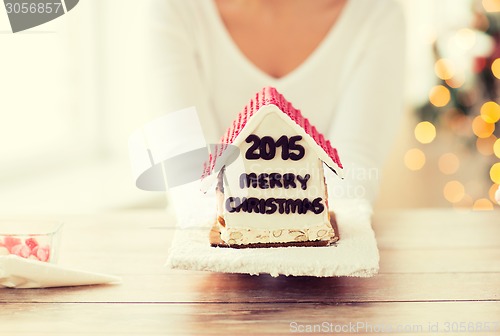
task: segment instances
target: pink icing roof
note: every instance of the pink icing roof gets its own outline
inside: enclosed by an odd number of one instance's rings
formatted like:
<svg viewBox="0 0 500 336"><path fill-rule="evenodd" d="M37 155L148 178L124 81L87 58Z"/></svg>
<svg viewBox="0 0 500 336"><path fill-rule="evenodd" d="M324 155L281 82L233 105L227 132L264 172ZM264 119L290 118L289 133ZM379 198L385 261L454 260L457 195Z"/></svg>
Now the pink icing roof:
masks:
<svg viewBox="0 0 500 336"><path fill-rule="evenodd" d="M272 104L276 106L293 120L297 124L304 129L305 132L313 138L316 143L333 161L339 168L343 168L336 149L332 147L330 141L325 139L324 135L317 131L316 127L310 124L309 120L303 116L299 110L293 107L293 105L289 102L273 87L265 87L262 91L258 92L255 96L233 122L220 141L222 145L216 147L213 153L209 155L209 160L205 163L202 178L204 178L212 173L214 169L216 161L224 152L228 145L232 143L244 128L251 117L263 106Z"/></svg>

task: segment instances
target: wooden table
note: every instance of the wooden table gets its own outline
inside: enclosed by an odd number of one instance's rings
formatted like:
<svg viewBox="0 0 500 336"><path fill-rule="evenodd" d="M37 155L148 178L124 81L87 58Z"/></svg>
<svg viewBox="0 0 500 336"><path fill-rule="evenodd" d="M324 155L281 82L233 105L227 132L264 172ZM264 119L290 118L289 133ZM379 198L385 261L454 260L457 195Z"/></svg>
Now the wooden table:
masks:
<svg viewBox="0 0 500 336"><path fill-rule="evenodd" d="M59 217L65 221L60 263L82 269L119 275L123 277L123 284L51 289L0 289L0 335L125 335L278 334L297 333L301 331L320 331L324 334L365 334L410 333L455 334L466 335L482 331L481 335L500 335L500 212L459 212L447 209L379 213L373 218L381 255L380 274L372 278L329 278L252 276L248 275L170 270L163 267L175 229L172 217L163 212L127 212L90 216Z"/></svg>

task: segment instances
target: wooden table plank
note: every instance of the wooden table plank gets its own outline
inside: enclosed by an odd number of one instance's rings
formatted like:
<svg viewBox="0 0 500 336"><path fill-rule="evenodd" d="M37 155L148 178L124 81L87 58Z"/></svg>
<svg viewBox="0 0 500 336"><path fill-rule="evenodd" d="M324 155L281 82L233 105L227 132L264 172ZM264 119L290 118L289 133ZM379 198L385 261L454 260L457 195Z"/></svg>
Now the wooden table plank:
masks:
<svg viewBox="0 0 500 336"><path fill-rule="evenodd" d="M500 272L500 248L463 248L461 249L410 249L394 250L380 249L380 274L395 273L496 273Z"/></svg>
<svg viewBox="0 0 500 336"><path fill-rule="evenodd" d="M370 279L342 277L338 278L284 277L273 278L267 275L255 276L240 274L226 274L202 272L178 272L165 275L131 275L124 277L124 284L113 286L98 286L54 289L12 290L2 290L1 302L10 303L33 302L146 302L163 303L188 302L209 303L271 303L304 302L333 303L422 301L489 300L500 300L500 273L450 273L382 274Z"/></svg>
<svg viewBox="0 0 500 336"><path fill-rule="evenodd" d="M469 248L465 249L414 249L394 250L380 249L380 274L397 273L485 273L500 272L500 248ZM62 264L83 269L120 275L162 275L179 273L179 270L172 270L164 266L168 253L168 245L164 245L163 237L162 242L155 247L151 246L143 248L135 248L128 250L124 250L117 244L113 244L108 252L105 248L86 252L80 251L72 251L65 254ZM99 263L94 262L99 259Z"/></svg>
<svg viewBox="0 0 500 336"><path fill-rule="evenodd" d="M393 331L397 335L400 329L411 335L439 331L444 334L466 335L476 332L482 335L492 335L500 333L500 302L437 302L435 303L380 303L358 304L257 304L116 304L12 304L0 311L0 335L73 335L77 334L108 335L126 335L130 334L151 335L180 335L225 334L229 335L242 334L287 334L291 332L319 326L324 330L345 334L363 334L370 333L387 334L380 330ZM468 330L460 332L460 323ZM484 332L487 325L491 332Z"/></svg>
<svg viewBox="0 0 500 336"><path fill-rule="evenodd" d="M373 219L373 227L375 231L379 248L384 249L436 249L459 248L495 248L500 247L500 211L466 212L462 212L451 210L446 211L442 209L438 210L424 209L416 211L401 211L383 212L375 215Z"/></svg>
<svg viewBox="0 0 500 336"><path fill-rule="evenodd" d="M375 214L373 224L379 245L381 260L380 274L370 279L353 278L278 277L171 270L163 267L175 230L175 221L169 213L157 211L57 217L65 222L60 262L64 265L86 270L121 275L124 280L123 285L24 290L0 289L0 335L135 334L147 335L184 334L284 334L290 332L290 322L295 321L303 325L330 322L340 325L359 322L375 325L385 324L418 325L428 328L430 323L438 323L443 328L445 322L485 322L500 323L500 211L459 213L451 210L424 210L390 212ZM496 331L481 334L500 334ZM410 334L422 334L414 330Z"/></svg>

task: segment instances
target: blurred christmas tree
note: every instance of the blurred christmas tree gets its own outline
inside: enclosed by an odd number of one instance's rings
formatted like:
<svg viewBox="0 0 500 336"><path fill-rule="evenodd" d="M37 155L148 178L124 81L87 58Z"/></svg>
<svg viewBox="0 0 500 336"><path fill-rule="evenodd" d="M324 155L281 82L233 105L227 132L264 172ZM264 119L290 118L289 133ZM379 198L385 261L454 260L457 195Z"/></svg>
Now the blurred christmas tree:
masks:
<svg viewBox="0 0 500 336"><path fill-rule="evenodd" d="M470 72L464 64L468 62L460 62L455 59L443 57L443 50L450 45L437 39L433 45L434 69L438 83L429 91L429 101L417 110L420 121L414 131L418 141L422 143L432 142L436 133L436 128L451 132L456 140L462 143L470 151L474 151L485 157L487 168L484 172L477 172L489 181L490 186L474 203L469 195L471 206L473 202L475 209L492 209L495 203L493 195L500 183L500 107L499 103L500 93L500 0L484 0L475 2L472 8L474 19L470 27L465 27L457 31L454 36L457 43L468 50L478 43L478 36L482 37L483 47L479 53L469 53ZM455 179L446 185L443 192L446 199L450 202L456 204L460 203L466 195L463 184ZM457 156L452 153L447 153L440 158L440 170L445 174L452 174L458 169Z"/></svg>

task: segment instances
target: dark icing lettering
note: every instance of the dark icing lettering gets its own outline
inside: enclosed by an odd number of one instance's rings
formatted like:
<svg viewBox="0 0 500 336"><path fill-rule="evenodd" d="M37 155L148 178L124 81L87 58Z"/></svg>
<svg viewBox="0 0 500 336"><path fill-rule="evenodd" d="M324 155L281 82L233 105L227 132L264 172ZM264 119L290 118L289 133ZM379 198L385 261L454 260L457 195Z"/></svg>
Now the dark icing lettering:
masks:
<svg viewBox="0 0 500 336"><path fill-rule="evenodd" d="M281 154L282 160L288 160L289 158L289 140L287 136L286 135L282 135L276 142L276 147L281 147L282 149Z"/></svg>
<svg viewBox="0 0 500 336"><path fill-rule="evenodd" d="M264 159L265 160L270 160L274 158L276 153L276 145L273 138L269 136L265 136L260 139L260 147L259 145L260 153L260 158Z"/></svg>
<svg viewBox="0 0 500 336"><path fill-rule="evenodd" d="M278 207L278 211L281 215L282 214L285 212L284 206L286 199L278 198L276 199L275 200L276 204L277 202Z"/></svg>
<svg viewBox="0 0 500 336"><path fill-rule="evenodd" d="M234 212L239 213L242 207L242 203L245 199L244 197L242 201L239 197L229 197L226 201L226 207L227 211L231 213Z"/></svg>
<svg viewBox="0 0 500 336"><path fill-rule="evenodd" d="M307 183L310 178L310 174L306 174L303 178L301 175L297 175L296 177L298 181L299 181L301 185L301 189L306 190L307 188Z"/></svg>
<svg viewBox="0 0 500 336"><path fill-rule="evenodd" d="M254 197L249 197L247 200L247 212L249 213L256 212L254 213L259 213L259 199L258 199Z"/></svg>
<svg viewBox="0 0 500 336"><path fill-rule="evenodd" d="M252 173L248 174L244 173L240 175L240 188L249 188L251 187L256 188L257 186L258 181L257 176L255 173Z"/></svg>
<svg viewBox="0 0 500 336"><path fill-rule="evenodd" d="M270 198L266 200L266 206L267 210L264 212L267 214L271 214L275 213L277 209L277 205L275 204L275 200L274 198Z"/></svg>
<svg viewBox="0 0 500 336"><path fill-rule="evenodd" d="M229 213L232 213L236 211L236 206L232 204L234 202L234 198L232 197L228 197L230 198L227 198L225 203L226 209Z"/></svg>
<svg viewBox="0 0 500 336"><path fill-rule="evenodd" d="M269 176L269 187L272 188L282 188L283 186L282 182L281 181L282 177L281 174L277 173L270 173Z"/></svg>
<svg viewBox="0 0 500 336"><path fill-rule="evenodd" d="M312 211L316 214L319 214L323 212L324 210L324 205L321 203L322 199L323 198L319 197L315 199L314 199L312 203L314 208Z"/></svg>
<svg viewBox="0 0 500 336"><path fill-rule="evenodd" d="M282 175L278 173L269 173L271 174L263 173L257 175L254 173L242 173L240 176L240 188L259 188L263 189L274 188L285 188L285 189L298 187L296 181L298 181L302 190L307 190L307 184L310 178L310 174L306 174L305 176L297 175L291 173L287 173Z"/></svg>
<svg viewBox="0 0 500 336"><path fill-rule="evenodd" d="M290 137L289 142L289 151L290 149L289 157L291 160L296 161L300 160L304 157L305 153L305 148L301 145L296 143L302 139L302 136L298 135ZM297 151L297 153L293 152L291 151Z"/></svg>
<svg viewBox="0 0 500 336"><path fill-rule="evenodd" d="M261 139L258 136L254 134L250 134L246 139L245 141L248 143L253 143L248 149L245 154L245 158L248 160L256 160L260 158L260 154L256 151L260 146Z"/></svg>
<svg viewBox="0 0 500 336"><path fill-rule="evenodd" d="M264 214L266 213L266 199L260 199L259 202L259 213Z"/></svg>
<svg viewBox="0 0 500 336"><path fill-rule="evenodd" d="M259 188L263 189L267 189L270 187L269 180L268 181L269 174L265 173L261 173L263 174L259 174L258 178L258 182Z"/></svg>
<svg viewBox="0 0 500 336"><path fill-rule="evenodd" d="M246 196L241 199L240 205L239 203L237 210L239 212L240 210L244 212L248 212L248 204Z"/></svg>
<svg viewBox="0 0 500 336"><path fill-rule="evenodd" d="M283 187L286 189L291 188L289 187L296 188L295 178L295 174L291 173L285 173L287 174L283 174L282 179L283 177Z"/></svg>
<svg viewBox="0 0 500 336"><path fill-rule="evenodd" d="M303 214L304 213L303 208L303 201L300 199L287 199L285 203L285 212L286 214L293 213Z"/></svg>
<svg viewBox="0 0 500 336"><path fill-rule="evenodd" d="M304 213L307 213L307 211L311 211L314 212L314 207L312 203L309 199L305 198L303 200L303 205Z"/></svg>
<svg viewBox="0 0 500 336"><path fill-rule="evenodd" d="M320 214L324 211L325 207L322 202L322 198L320 196L312 201L306 198L302 199L267 198L269 199L251 197L247 198L232 197L228 197L225 202L226 210L230 213L235 213L244 212L260 214L273 214L277 211L281 214L288 214L292 213L301 214L305 214L310 211L316 214Z"/></svg>
<svg viewBox="0 0 500 336"><path fill-rule="evenodd" d="M245 141L250 144L251 143L245 154L245 158L248 160L258 160L256 159L270 160L274 158L278 147L281 147L281 157L284 161L290 159L294 161L301 160L305 154L305 148L298 143L303 137L299 135L293 136L289 138L286 135L280 136L276 142L271 136L265 136L261 138L255 134L250 134Z"/></svg>

